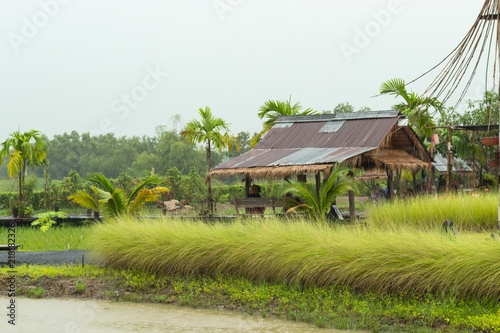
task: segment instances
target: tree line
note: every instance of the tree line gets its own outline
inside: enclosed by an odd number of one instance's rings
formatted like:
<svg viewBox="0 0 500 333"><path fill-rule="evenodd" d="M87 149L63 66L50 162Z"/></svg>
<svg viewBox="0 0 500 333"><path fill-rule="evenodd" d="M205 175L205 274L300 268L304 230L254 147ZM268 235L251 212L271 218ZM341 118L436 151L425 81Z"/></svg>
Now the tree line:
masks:
<svg viewBox="0 0 500 333"><path fill-rule="evenodd" d="M109 178L118 178L120 174L124 173L136 178L144 177L152 173L161 175L165 175L170 168L177 168L181 174L186 175L194 168L202 175L207 174L206 153L204 147L182 140L179 133L174 130L166 130L162 127L157 127L157 136L127 137L117 137L112 133L103 134L98 136L92 136L88 133L79 133L75 131L54 136L52 139L42 136L45 146L47 165L29 170L29 174L33 174L40 178L45 178L47 172L50 179L62 180L73 170L83 176L92 173L99 172ZM242 132L237 135L240 151L221 152L215 151L211 155L213 165L217 165L225 159L234 157L250 149L249 145L250 133ZM7 170L7 164L3 163L0 167L0 178L6 180L9 176Z"/></svg>

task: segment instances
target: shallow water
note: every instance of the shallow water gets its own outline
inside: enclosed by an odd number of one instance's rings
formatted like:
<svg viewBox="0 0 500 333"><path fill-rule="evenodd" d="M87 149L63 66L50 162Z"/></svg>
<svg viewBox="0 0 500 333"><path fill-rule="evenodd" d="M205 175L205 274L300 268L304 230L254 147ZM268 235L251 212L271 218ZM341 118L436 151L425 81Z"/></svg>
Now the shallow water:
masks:
<svg viewBox="0 0 500 333"><path fill-rule="evenodd" d="M313 325L253 316L224 311L196 309L160 304L144 304L72 299L35 299L15 298L16 314L15 326L9 325L7 315L9 303L9 298L0 298L0 332L18 332L27 333L54 332L77 333L158 332L268 332L272 333L285 332L347 332L345 331L320 329Z"/></svg>

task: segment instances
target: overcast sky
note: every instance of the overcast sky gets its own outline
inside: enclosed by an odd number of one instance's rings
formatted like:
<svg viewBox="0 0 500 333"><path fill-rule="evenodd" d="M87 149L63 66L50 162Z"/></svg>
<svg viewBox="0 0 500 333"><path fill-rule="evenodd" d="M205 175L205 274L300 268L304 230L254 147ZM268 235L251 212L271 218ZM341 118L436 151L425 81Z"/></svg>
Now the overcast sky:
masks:
<svg viewBox="0 0 500 333"><path fill-rule="evenodd" d="M19 128L23 131L37 129L50 136L74 130L96 134L113 132L118 136L155 135L155 126L162 125L171 128L173 115L181 114L183 122L195 118L200 107L210 106L215 115L228 120L234 133L259 131L262 125L257 116L258 107L269 99L300 101L303 106L320 110L332 110L338 103L349 102L357 108L367 106L375 110L389 109L396 101L393 97L375 97L382 82L395 77L409 81L432 67L447 55L461 40L474 22L484 0L402 0L398 1L362 0L123 0L0 0L0 141ZM424 80L411 87L415 92L424 89L429 82ZM475 99L482 87L477 82L469 95Z"/></svg>

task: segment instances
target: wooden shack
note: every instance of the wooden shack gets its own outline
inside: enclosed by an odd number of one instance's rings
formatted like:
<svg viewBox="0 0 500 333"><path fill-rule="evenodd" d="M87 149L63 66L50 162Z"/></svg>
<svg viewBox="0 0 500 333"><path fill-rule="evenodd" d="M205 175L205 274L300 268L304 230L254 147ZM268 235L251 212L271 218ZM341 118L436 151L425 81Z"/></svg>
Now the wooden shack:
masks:
<svg viewBox="0 0 500 333"><path fill-rule="evenodd" d="M415 133L408 125L407 118L397 111L378 111L279 117L272 128L252 150L217 166L210 171L207 177L223 177L239 175L246 179L247 190L251 179L273 178L277 179L296 175L313 174L318 184L322 173L326 177L334 164L339 163L366 170L380 170L386 173L390 184L397 170L408 169L415 171L430 167L430 155Z"/></svg>

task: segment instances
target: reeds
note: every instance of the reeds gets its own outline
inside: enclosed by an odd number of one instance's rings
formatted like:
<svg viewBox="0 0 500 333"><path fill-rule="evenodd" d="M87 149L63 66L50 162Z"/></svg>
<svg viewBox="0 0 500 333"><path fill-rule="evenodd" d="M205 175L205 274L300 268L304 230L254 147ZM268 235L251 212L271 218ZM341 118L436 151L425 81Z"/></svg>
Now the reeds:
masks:
<svg viewBox="0 0 500 333"><path fill-rule="evenodd" d="M376 228L364 229L333 228L325 225L316 225L306 222L259 221L209 225L200 222L168 220L154 221L141 221L126 219L107 224L97 225L92 231L91 245L107 265L115 268L138 269L157 274L193 276L199 274L239 276L254 280L316 286L347 285L364 292L372 291L443 294L462 297L500 299L500 243L483 234L451 236L437 232L408 229L381 230Z"/></svg>
<svg viewBox="0 0 500 333"><path fill-rule="evenodd" d="M445 220L454 221L456 228L463 230L489 230L498 229L498 209L499 199L498 194L489 194L477 197L459 194L446 197L424 196L419 196L405 200L383 201L368 207L367 212L369 223L381 227L404 227L408 226L424 230L440 228Z"/></svg>

